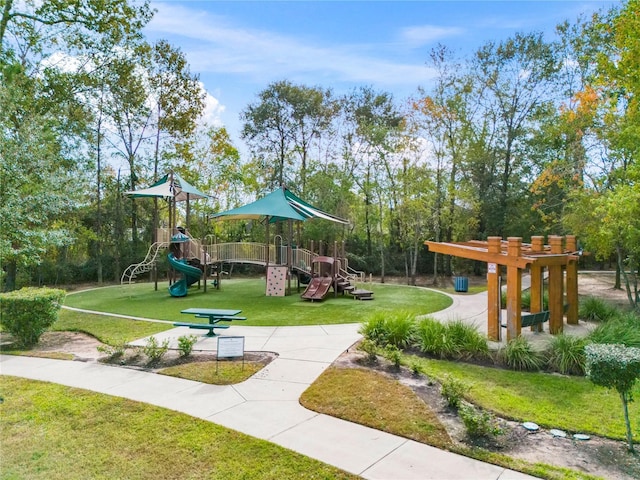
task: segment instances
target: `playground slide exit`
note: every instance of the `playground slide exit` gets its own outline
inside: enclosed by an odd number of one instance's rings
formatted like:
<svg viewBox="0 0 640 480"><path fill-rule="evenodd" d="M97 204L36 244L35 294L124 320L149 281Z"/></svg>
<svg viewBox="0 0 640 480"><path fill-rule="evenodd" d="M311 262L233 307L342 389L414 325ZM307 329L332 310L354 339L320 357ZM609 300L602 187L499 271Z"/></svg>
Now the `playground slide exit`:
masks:
<svg viewBox="0 0 640 480"><path fill-rule="evenodd" d="M176 259L173 254L169 254L168 257L169 262L172 268L182 273L182 278L170 286L169 289L171 296L178 297L182 297L187 295L187 291L189 286L198 281L201 277L202 273L200 269L187 264L184 261Z"/></svg>

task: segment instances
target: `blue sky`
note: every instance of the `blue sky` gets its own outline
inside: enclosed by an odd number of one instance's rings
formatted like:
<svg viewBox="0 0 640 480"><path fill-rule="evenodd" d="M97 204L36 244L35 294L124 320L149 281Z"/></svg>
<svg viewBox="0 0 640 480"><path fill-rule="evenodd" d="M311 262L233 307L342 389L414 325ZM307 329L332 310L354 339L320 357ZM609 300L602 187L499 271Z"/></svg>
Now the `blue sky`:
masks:
<svg viewBox="0 0 640 480"><path fill-rule="evenodd" d="M193 73L198 74L210 96L208 116L228 128L236 146L241 147L239 114L269 83L285 79L297 84L330 88L339 94L363 85L390 92L400 101L416 92L418 86L428 87L432 74L427 64L431 49L440 43L463 55L470 54L488 41L500 41L518 32L542 31L549 39L553 38L555 25L565 20L574 21L579 16L618 4L618 2L582 0L566 1L349 1L151 1L151 6L158 11L146 30L148 40L166 39L185 52Z"/></svg>

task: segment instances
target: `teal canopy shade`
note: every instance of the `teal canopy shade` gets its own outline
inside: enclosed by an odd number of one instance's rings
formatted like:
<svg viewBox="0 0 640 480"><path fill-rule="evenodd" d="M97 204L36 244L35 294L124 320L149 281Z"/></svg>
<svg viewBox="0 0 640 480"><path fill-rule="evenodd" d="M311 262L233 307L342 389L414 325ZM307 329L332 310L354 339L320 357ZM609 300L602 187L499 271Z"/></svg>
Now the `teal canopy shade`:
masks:
<svg viewBox="0 0 640 480"><path fill-rule="evenodd" d="M172 236L171 237L171 243L183 243L187 242L191 240L191 238L185 234L180 232Z"/></svg>
<svg viewBox="0 0 640 480"><path fill-rule="evenodd" d="M125 192L125 194L134 198L154 197L161 198L172 198L177 202L205 198L209 196L200 191L181 177L178 173L173 172L167 174L148 188L132 191Z"/></svg>
<svg viewBox="0 0 640 480"><path fill-rule="evenodd" d="M348 224L348 221L322 211L313 206L291 193L286 187L282 187L259 199L247 205L213 215L212 218L218 220L261 219L265 216L272 223L289 219L303 221L312 218L321 218L335 222L344 224Z"/></svg>

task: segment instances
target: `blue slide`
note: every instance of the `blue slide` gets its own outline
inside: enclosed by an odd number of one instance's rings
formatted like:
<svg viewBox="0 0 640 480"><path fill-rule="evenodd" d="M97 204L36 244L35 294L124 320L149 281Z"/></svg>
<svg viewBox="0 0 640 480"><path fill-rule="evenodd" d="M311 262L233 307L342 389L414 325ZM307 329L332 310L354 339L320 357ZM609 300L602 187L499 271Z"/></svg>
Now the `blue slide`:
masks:
<svg viewBox="0 0 640 480"><path fill-rule="evenodd" d="M169 254L168 259L170 264L173 269L182 273L182 278L178 281L172 284L169 288L170 296L179 297L187 296L188 287L199 280L201 279L202 273L200 269L187 264L186 261L176 259L173 254Z"/></svg>

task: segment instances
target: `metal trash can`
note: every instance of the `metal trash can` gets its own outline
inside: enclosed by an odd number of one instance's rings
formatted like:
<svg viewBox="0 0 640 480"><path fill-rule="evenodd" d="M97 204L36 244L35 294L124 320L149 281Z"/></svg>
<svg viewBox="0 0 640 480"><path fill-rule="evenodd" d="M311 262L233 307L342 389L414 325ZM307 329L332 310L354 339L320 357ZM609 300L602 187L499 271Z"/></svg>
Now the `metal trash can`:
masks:
<svg viewBox="0 0 640 480"><path fill-rule="evenodd" d="M468 277L454 277L454 288L455 292L467 292L468 290Z"/></svg>

